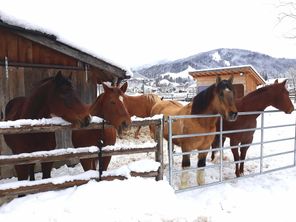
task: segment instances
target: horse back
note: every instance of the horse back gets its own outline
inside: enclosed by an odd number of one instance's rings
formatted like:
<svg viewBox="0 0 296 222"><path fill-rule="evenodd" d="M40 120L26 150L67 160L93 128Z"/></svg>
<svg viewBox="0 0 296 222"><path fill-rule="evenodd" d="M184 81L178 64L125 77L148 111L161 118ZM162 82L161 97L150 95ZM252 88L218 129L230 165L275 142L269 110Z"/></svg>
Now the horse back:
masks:
<svg viewBox="0 0 296 222"><path fill-rule="evenodd" d="M163 100L158 102L152 107L151 112L151 116L158 114L163 114L164 116L175 115L179 115L180 110L184 107L183 106L180 102L172 100Z"/></svg>

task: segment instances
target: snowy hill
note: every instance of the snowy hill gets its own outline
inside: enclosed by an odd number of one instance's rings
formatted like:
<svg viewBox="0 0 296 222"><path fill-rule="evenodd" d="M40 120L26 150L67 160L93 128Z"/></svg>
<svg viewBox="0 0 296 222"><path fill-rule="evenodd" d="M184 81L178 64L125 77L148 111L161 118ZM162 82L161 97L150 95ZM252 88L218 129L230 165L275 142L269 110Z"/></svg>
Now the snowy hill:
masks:
<svg viewBox="0 0 296 222"><path fill-rule="evenodd" d="M265 77L272 78L283 77L288 70L293 67L296 68L296 59L275 58L267 55L251 51L239 49L232 49L223 48L219 49L213 50L207 52L203 52L192 56L174 61L158 64L143 68L133 69L133 71L149 78L158 78L161 74L170 73L179 73L185 70L189 67L196 70L201 69L243 65L251 64L259 73Z"/></svg>

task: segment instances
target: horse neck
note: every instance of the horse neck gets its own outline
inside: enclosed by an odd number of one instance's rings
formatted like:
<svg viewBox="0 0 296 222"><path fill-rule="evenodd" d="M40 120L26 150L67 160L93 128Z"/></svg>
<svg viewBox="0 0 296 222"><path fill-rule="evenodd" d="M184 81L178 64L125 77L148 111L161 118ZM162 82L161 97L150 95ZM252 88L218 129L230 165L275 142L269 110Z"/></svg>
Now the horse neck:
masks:
<svg viewBox="0 0 296 222"><path fill-rule="evenodd" d="M243 97L236 100L236 105L239 112L257 111L261 111L265 110L267 106L273 105L273 96L271 96L269 90L273 90L271 89L260 89L256 90Z"/></svg>
<svg viewBox="0 0 296 222"><path fill-rule="evenodd" d="M152 105L149 105L149 103L145 101L144 96L132 96L124 95L124 102L130 115L131 116L136 115L134 116L142 117L146 117L150 115L150 111L152 107ZM150 108L149 110L149 106L151 106ZM144 104L143 102L144 100Z"/></svg>
<svg viewBox="0 0 296 222"><path fill-rule="evenodd" d="M103 98L102 93L101 95L97 97L97 98L93 104L87 104L86 106L88 107L89 111L92 116L97 116L101 118L105 117L104 116L104 112L102 103Z"/></svg>
<svg viewBox="0 0 296 222"><path fill-rule="evenodd" d="M50 116L50 111L48 105L46 104L47 100L47 90L44 90L44 92L33 92L31 96L28 97L25 101L22 114L20 118L28 118L32 119L45 118L49 118Z"/></svg>
<svg viewBox="0 0 296 222"><path fill-rule="evenodd" d="M204 128L208 128L207 129L211 128L215 128L218 117L208 117L206 118L195 118L192 120L198 123L198 124ZM192 114L195 115L200 115L205 114L209 115L213 114L217 114L219 113L213 110L215 110L211 103L208 107L208 108L204 110L197 113ZM184 115L191 115L192 102L190 103L184 107L187 111L186 114L184 111Z"/></svg>

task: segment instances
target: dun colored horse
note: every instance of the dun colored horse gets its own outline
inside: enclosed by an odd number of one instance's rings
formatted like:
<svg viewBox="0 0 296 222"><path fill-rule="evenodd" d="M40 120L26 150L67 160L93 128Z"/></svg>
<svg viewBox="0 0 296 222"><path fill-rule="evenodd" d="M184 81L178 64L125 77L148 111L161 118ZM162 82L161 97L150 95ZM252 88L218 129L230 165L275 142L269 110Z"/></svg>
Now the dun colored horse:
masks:
<svg viewBox="0 0 296 222"><path fill-rule="evenodd" d="M239 112L262 111L268 106L272 106L288 114L294 110L294 107L289 97L289 93L285 87L286 81L280 83L276 80L274 84L263 87L256 90L243 97L236 100L236 106ZM244 129L255 128L257 124L256 119L260 114L255 115L248 115L238 116L238 117L236 122L231 122L223 121L223 131L231 130ZM235 146L248 144L252 144L253 138L254 131L241 132L239 133L223 134L222 143L222 147L224 143L227 136L230 140L230 146ZM245 160L246 154L249 147L250 146L240 147L240 155L239 152L238 147L232 148L233 157L235 161ZM244 162L236 163L235 173L237 177L238 177L244 174ZM219 147L219 135L217 135L212 145L213 149ZM221 130L219 121L217 124L217 131ZM214 160L215 152L212 152L212 160Z"/></svg>
<svg viewBox="0 0 296 222"><path fill-rule="evenodd" d="M150 117L150 113L153 106L158 102L162 100L162 98L155 94L150 94L145 94L137 96L131 96L124 94L123 99L126 106L130 115L131 116L135 116L143 118L148 117ZM134 137L137 138L139 137L139 134L141 126L139 126L136 131Z"/></svg>
<svg viewBox="0 0 296 222"><path fill-rule="evenodd" d="M178 102L172 101L162 101L155 104L151 111L151 115L160 114L164 114L165 117L171 115L183 115L206 114L220 114L229 121L235 121L237 116L237 110L234 103L233 79L232 77L228 80L222 80L218 76L215 83L194 97L192 102L184 106ZM178 119L173 123L172 130L174 135L181 134L203 133L216 132L216 124L218 117L206 118ZM213 135L207 135L209 136L174 139L173 144L180 146L183 152L188 152L194 150L204 150L208 149L213 141L214 137ZM203 152L198 154L198 167L205 167L207 152ZM205 181L204 176L204 169L202 169L197 171L197 184L204 184ZM190 167L190 155L182 155L182 168ZM184 172L181 176L181 187L187 187L188 172ZM168 139L168 129L166 124L164 127L164 137Z"/></svg>
<svg viewBox="0 0 296 222"><path fill-rule="evenodd" d="M89 113L87 109L77 96L73 88L69 78L65 78L59 71L54 77L50 77L40 81L29 97L17 97L9 101L5 109L5 120L30 119L50 118L53 115L61 117L75 125L86 126L90 123L90 118ZM11 149L14 154L27 153L38 151L46 151L55 149L56 145L55 137L55 133L27 133L25 134L18 134L4 135L5 142ZM17 174L19 180L27 180L30 172L31 176L34 169L34 164L30 164L28 165L16 165L15 167ZM52 167L52 163L50 162L40 164L42 165L43 178L49 178ZM34 180L34 177L30 177L30 180Z"/></svg>
<svg viewBox="0 0 296 222"><path fill-rule="evenodd" d="M100 117L104 119L110 124L115 127L110 128L89 130L74 130L72 133L72 142L74 147L79 147L94 146L98 145L98 140L103 140L104 146L109 145L114 145L116 141L116 129L119 135L121 135L122 131L128 127L131 123L130 116L123 102L123 97L125 92L127 88L127 83L126 83L120 87L110 87L103 83L104 93L98 96L94 103L88 106L89 111L92 116L96 116ZM81 159L81 163L85 171L92 169L92 170L96 170L97 160L95 159ZM106 171L112 157L103 157L102 163L103 171Z"/></svg>

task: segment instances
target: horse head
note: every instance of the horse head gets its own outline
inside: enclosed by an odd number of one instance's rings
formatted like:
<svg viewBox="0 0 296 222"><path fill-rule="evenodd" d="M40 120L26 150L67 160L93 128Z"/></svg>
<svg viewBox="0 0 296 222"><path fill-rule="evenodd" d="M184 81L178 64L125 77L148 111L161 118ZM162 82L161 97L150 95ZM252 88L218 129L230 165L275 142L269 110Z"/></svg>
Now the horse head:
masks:
<svg viewBox="0 0 296 222"><path fill-rule="evenodd" d="M127 83L123 84L121 87L115 86L109 86L103 83L102 84L104 89L104 93L101 94L98 98L96 102L92 105L91 109L91 113L98 116L103 118L108 122L115 127L119 135L121 135L123 130L127 129L131 123L131 118L129 113L123 101L123 96L126 91L127 87Z"/></svg>
<svg viewBox="0 0 296 222"><path fill-rule="evenodd" d="M271 105L280 110L286 112L284 113L290 114L294 109L294 107L289 96L289 93L286 87L286 81L288 80L284 80L282 83L278 83L278 80L275 80L274 85L273 83L270 87L270 95L272 98L272 103Z"/></svg>
<svg viewBox="0 0 296 222"><path fill-rule="evenodd" d="M235 121L237 118L237 109L235 103L235 93L233 85L233 76L232 76L227 80L223 80L219 77L216 78L215 88L216 88L215 92L219 102L217 106L215 107L218 109L218 113L220 113L223 117L225 119L228 121Z"/></svg>
<svg viewBox="0 0 296 222"><path fill-rule="evenodd" d="M81 102L76 93L73 87L71 82L71 78L64 77L60 71L53 77L51 77L44 81L43 82L39 89L43 88L45 93L47 94L45 102L45 107L48 107L50 116L57 116L61 117L67 121L71 122L75 126L79 126L83 127L89 125L90 121L90 116L87 107Z"/></svg>

